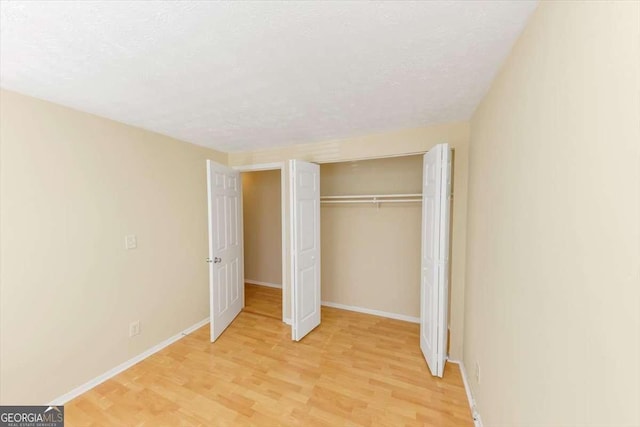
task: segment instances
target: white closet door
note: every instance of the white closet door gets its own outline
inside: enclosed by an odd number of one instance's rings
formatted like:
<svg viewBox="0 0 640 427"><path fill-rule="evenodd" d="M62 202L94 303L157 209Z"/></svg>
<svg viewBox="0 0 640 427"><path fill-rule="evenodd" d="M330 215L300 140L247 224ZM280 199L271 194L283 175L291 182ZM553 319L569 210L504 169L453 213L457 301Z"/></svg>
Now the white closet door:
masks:
<svg viewBox="0 0 640 427"><path fill-rule="evenodd" d="M292 255L292 339L298 341L320 324L321 318L320 275L320 200L319 165L291 159L289 163L290 181L291 237Z"/></svg>
<svg viewBox="0 0 640 427"><path fill-rule="evenodd" d="M209 256L207 260L209 264L210 286L210 320L211 342L215 341L241 311L244 305L244 285L242 215L240 177L238 172L209 160L207 161L209 244Z"/></svg>
<svg viewBox="0 0 640 427"><path fill-rule="evenodd" d="M448 268L450 209L449 201L451 192L451 156L448 144L439 144L424 155L423 170L422 245L420 346L431 372L435 376L442 377L446 360L448 303Z"/></svg>

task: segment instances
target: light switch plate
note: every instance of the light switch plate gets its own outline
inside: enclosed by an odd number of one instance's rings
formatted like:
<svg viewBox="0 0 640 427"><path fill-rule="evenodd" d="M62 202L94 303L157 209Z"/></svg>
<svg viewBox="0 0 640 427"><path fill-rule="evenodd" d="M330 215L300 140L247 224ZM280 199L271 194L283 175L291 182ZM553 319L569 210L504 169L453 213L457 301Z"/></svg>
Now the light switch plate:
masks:
<svg viewBox="0 0 640 427"><path fill-rule="evenodd" d="M125 248L128 249L133 249L137 248L137 240L136 235L126 235L125 238Z"/></svg>
<svg viewBox="0 0 640 427"><path fill-rule="evenodd" d="M138 320L131 323L130 322L129 329L129 336L132 337L140 334L140 321Z"/></svg>

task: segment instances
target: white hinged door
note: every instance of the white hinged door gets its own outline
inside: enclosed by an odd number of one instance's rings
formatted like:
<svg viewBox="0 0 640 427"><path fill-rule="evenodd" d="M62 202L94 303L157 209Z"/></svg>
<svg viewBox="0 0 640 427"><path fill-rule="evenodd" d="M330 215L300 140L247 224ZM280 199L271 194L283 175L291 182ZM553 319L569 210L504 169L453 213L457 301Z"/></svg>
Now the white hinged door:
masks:
<svg viewBox="0 0 640 427"><path fill-rule="evenodd" d="M241 185L239 172L211 161L207 159L209 254L207 261L209 265L210 287L210 321L211 339L213 343L231 323L240 312L244 305L243 231L242 222Z"/></svg>

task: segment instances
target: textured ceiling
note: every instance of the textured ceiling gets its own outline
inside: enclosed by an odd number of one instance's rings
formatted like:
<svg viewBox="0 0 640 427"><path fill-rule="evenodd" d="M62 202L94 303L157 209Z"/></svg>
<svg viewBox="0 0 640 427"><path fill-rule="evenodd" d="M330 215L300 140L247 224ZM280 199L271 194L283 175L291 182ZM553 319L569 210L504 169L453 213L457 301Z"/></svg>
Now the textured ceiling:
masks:
<svg viewBox="0 0 640 427"><path fill-rule="evenodd" d="M0 86L201 145L227 151L249 150L353 136L380 131L469 119L537 3L524 1L412 2L288 2L105 1L79 2L63 1L0 2Z"/></svg>

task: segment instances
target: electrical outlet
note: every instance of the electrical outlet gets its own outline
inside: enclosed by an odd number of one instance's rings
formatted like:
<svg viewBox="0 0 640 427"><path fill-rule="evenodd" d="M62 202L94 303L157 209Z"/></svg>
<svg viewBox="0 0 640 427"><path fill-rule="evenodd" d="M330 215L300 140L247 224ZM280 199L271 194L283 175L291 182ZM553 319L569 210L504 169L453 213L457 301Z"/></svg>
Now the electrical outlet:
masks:
<svg viewBox="0 0 640 427"><path fill-rule="evenodd" d="M480 384L480 366L478 362L476 362L475 365L475 379L477 384Z"/></svg>
<svg viewBox="0 0 640 427"><path fill-rule="evenodd" d="M132 337L140 334L140 321L135 321L129 324L129 336Z"/></svg>
<svg viewBox="0 0 640 427"><path fill-rule="evenodd" d="M125 248L129 250L129 249L133 249L137 248L137 240L136 235L126 235L125 238Z"/></svg>

